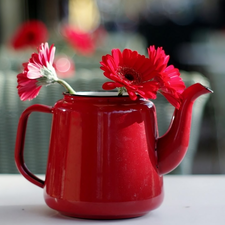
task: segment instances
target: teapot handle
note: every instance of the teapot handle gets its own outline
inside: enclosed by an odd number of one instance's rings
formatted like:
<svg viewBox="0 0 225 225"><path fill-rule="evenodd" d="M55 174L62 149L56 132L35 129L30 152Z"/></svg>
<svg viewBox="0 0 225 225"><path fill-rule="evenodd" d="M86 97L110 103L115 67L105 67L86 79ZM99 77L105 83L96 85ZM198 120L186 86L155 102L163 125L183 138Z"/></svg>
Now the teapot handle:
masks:
<svg viewBox="0 0 225 225"><path fill-rule="evenodd" d="M40 179L32 173L30 171L27 167L24 161L24 148L26 131L28 118L31 113L34 112L53 113L52 109L53 107L45 105L36 104L27 108L21 115L18 125L16 141L15 150L15 159L16 165L19 171L27 180L36 185L42 188L44 187L44 184L46 182Z"/></svg>

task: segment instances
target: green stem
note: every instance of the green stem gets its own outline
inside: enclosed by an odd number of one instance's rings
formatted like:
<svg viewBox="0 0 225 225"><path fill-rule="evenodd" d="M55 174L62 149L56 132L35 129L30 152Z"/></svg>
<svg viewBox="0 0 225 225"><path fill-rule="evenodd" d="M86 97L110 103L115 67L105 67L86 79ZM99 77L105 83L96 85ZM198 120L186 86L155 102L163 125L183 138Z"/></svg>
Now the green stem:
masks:
<svg viewBox="0 0 225 225"><path fill-rule="evenodd" d="M118 90L118 96L122 96L124 92L125 91L127 90L123 87L119 87Z"/></svg>
<svg viewBox="0 0 225 225"><path fill-rule="evenodd" d="M61 79L59 79L55 82L57 82L63 86L70 94L76 94L76 92L74 90L68 83Z"/></svg>

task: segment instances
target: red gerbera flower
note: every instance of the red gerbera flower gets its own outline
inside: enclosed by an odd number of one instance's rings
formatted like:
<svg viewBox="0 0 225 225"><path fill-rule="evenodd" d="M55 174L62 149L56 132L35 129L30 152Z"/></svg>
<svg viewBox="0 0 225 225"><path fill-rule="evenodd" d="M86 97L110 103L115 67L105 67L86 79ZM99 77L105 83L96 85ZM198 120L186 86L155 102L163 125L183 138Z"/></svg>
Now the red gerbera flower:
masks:
<svg viewBox="0 0 225 225"><path fill-rule="evenodd" d="M104 75L115 82L107 82L103 84L103 89L109 90L118 87L118 88L125 87L131 99L135 100L137 98L136 93L145 98L149 98L154 99L156 98L157 90L159 89L158 82L153 80L154 76L151 74L152 69L149 65L149 59L144 56L139 54L135 51L133 51L126 49L122 52L118 49L112 49L112 55L107 55L102 57L101 68L104 72Z"/></svg>
<svg viewBox="0 0 225 225"><path fill-rule="evenodd" d="M17 85L19 95L21 100L30 100L34 98L38 95L40 90L43 85L48 85L57 82L63 84L63 85L71 94L75 93L71 87L65 82L62 80L58 79L53 65L55 50L55 48L53 44L49 49L48 43L44 43L46 44L41 44L38 50L38 53L33 53L28 63L23 63L24 70L23 72L17 75L18 87Z"/></svg>
<svg viewBox="0 0 225 225"><path fill-rule="evenodd" d="M84 55L90 55L94 53L95 49L95 45L94 40L93 40L91 35L88 33L83 32L73 27L68 25L64 25L62 29L62 33L65 38L72 47L81 54Z"/></svg>
<svg viewBox="0 0 225 225"><path fill-rule="evenodd" d="M35 48L41 44L42 42L46 42L48 38L48 31L45 25L45 24L40 21L36 20L32 20L24 23L20 26L14 35L11 41L11 45L12 45L14 49L21 49L27 47L35 47Z"/></svg>
<svg viewBox="0 0 225 225"><path fill-rule="evenodd" d="M118 49L112 50L112 55L107 55L102 57L101 68L104 72L104 75L115 82L107 82L103 84L103 89L109 90L117 87L120 91L126 89L130 97L134 100L137 98L136 93L143 97L147 99L155 99L156 97L157 91L161 92L167 99L171 104L178 108L179 108L180 104L180 93L184 90L185 86L180 76L179 70L171 66L167 66L169 60L169 56L165 54L164 50L161 47L156 50L154 46L150 46L148 50L149 58L139 54L135 51L133 51L126 49L122 52Z"/></svg>
<svg viewBox="0 0 225 225"><path fill-rule="evenodd" d="M172 65L168 66L167 66L169 59L169 55L166 55L162 47L155 49L155 46L150 46L148 49L149 58L151 63L152 69L153 67L156 74L154 78L154 80L158 81L160 86L159 91L171 104L177 108L179 108L181 101L181 94L185 88L185 85L182 79L181 79L179 70Z"/></svg>

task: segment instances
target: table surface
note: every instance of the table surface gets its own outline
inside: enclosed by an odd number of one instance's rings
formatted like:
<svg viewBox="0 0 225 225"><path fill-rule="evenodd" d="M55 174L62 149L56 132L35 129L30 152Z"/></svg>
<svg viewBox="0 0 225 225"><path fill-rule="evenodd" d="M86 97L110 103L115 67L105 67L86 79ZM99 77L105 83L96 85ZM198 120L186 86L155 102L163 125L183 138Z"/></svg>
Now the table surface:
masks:
<svg viewBox="0 0 225 225"><path fill-rule="evenodd" d="M0 175L0 218L1 224L7 225L10 224L24 225L29 224L36 225L40 224L51 225L56 225L79 224L83 225L90 224L99 224L103 225L116 223L117 225L124 224L134 225L139 224L172 225L176 224L189 225L213 225L211 224L220 225L225 224L225 175L194 175L190 176L172 175L168 175L164 176L164 185L165 197L161 206L144 216L138 218L119 220L89 220L66 217L51 209L44 202L42 189L30 183L21 175Z"/></svg>

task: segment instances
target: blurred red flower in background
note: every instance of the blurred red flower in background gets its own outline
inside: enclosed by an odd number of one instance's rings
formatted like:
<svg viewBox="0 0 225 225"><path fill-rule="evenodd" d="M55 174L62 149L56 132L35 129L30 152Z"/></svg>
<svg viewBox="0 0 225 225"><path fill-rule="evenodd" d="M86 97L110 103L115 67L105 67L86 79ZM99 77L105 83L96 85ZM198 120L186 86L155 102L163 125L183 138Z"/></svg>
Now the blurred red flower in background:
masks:
<svg viewBox="0 0 225 225"><path fill-rule="evenodd" d="M64 25L62 28L62 34L68 43L79 53L83 55L90 55L94 53L95 49L95 43L90 33L86 33L75 28L75 27L68 25Z"/></svg>
<svg viewBox="0 0 225 225"><path fill-rule="evenodd" d="M40 21L36 20L31 20L23 23L17 30L13 36L11 42L12 47L17 50L29 47L35 48L41 44L42 43L47 41L48 37L48 31L44 23Z"/></svg>

